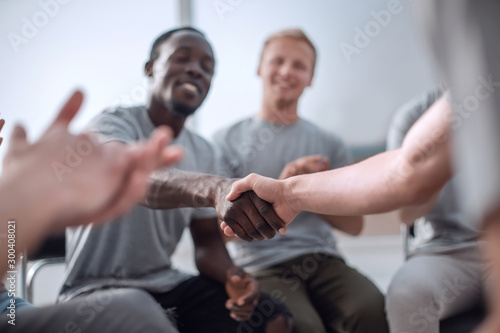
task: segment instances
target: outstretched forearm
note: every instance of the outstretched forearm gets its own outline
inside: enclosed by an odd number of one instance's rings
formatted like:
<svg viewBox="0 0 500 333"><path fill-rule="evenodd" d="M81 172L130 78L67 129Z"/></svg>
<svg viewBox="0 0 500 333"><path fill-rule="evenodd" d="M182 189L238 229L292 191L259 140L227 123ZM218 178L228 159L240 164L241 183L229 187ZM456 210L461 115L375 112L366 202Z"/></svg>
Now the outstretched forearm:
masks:
<svg viewBox="0 0 500 333"><path fill-rule="evenodd" d="M442 99L431 107L424 115L412 128L404 140L402 148L379 154L351 166L320 173L295 177L285 180L283 193L286 201L297 210L303 210L317 213L335 215L360 215L387 212L404 206L425 203L440 189L452 175L450 144L450 125L451 107L447 101Z"/></svg>
<svg viewBox="0 0 500 333"><path fill-rule="evenodd" d="M409 205L423 203L429 199L431 195L440 189L451 175L451 169L438 169L431 175L426 176L425 172L411 171L412 175L406 175L398 174L399 164L396 160L401 159L397 150L377 155L365 161L349 167L334 170L324 173L295 177L285 181L284 198L299 211L309 211L322 214L337 215L356 215L373 214L385 212ZM373 177L373 170L377 170L377 177Z"/></svg>
<svg viewBox="0 0 500 333"><path fill-rule="evenodd" d="M151 177L149 187L143 204L152 209L169 209L183 207L215 207L218 198L221 194L234 180L228 179L220 176L189 172L172 169L165 169L154 173Z"/></svg>

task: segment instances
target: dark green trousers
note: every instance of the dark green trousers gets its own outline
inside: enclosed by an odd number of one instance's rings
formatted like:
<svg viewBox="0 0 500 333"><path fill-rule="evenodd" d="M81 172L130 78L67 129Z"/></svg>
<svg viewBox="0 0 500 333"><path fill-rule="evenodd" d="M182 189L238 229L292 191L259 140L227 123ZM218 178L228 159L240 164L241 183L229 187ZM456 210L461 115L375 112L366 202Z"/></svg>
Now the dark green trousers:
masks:
<svg viewBox="0 0 500 333"><path fill-rule="evenodd" d="M314 253L301 256L288 261L254 273L261 285L262 291L284 302L294 315L294 333L300 333L387 333L388 329L384 307L384 296L370 280L346 264L342 259L318 253Z"/></svg>

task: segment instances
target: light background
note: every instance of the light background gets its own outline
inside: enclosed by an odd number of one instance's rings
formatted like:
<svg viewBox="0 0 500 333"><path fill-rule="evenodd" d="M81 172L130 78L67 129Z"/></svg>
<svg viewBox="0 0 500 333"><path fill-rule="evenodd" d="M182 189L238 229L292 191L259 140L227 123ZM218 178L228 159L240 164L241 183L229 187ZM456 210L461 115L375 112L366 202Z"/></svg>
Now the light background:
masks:
<svg viewBox="0 0 500 333"><path fill-rule="evenodd" d="M375 32L373 12L387 11L393 0L332 1L327 0L192 0L193 25L204 31L214 47L217 59L217 67L210 94L191 123L200 133L208 137L216 130L255 113L259 107L261 89L256 70L262 43L267 35L279 29L290 27L302 27L317 46L319 56L313 85L302 97L299 110L302 116L339 135L352 147L382 145L391 116L402 103L437 84L418 35L414 30L410 1L399 1L400 14L391 14L388 24L371 37L368 44L348 60L341 49L342 43L354 45L358 29ZM128 1L64 0L67 4L59 4L58 0L0 0L0 113L7 122L2 136L8 137L15 121L26 125L31 138L36 138L50 121L58 108L74 88L81 87L86 93L85 105L71 127L79 131L96 114L112 104L142 104L146 97L147 84L142 73L151 43L161 32L179 25L180 20L178 0L160 0ZM23 37L24 20L41 25L26 44L19 44L16 53L9 38L13 33ZM43 21L44 4L56 3L59 8L51 7L55 14ZM215 8L221 3L233 9L220 13ZM0 159L5 152L5 148L0 150Z"/></svg>
<svg viewBox="0 0 500 333"><path fill-rule="evenodd" d="M205 32L213 45L217 60L217 67L210 94L189 125L208 138L214 131L257 112L261 95L260 82L256 75L257 62L263 41L267 35L279 29L294 27L303 28L317 46L319 56L313 85L302 97L299 109L302 116L341 136L354 151L374 152L383 148L390 119L399 106L418 94L438 84L422 42L415 30L409 0L399 0L400 13L391 15L390 20L369 37L369 42L349 59L342 52L341 45L354 45L360 30L376 28L374 14L388 9L393 0L191 0L110 0L106 1L88 0L48 0L0 0L0 114L7 122L2 135L7 138L0 150L0 160L4 155L14 123L19 122L27 127L30 138L37 138L54 116L57 109L74 89L80 87L86 94L85 104L72 125L74 131L80 131L92 117L107 107L118 104L137 104L145 102L147 87L142 71L152 42L159 34L181 24L180 5L191 3L193 25ZM366 236L351 240L341 239L341 246L350 262L374 279L384 291L392 275L402 261L399 235L391 236ZM50 270L39 280L35 295L37 304L51 301L61 273ZM397 233L398 227L393 214L370 218L367 227L372 234ZM26 21L40 25L16 51L9 39L15 34L22 36ZM193 270L189 241L184 239L176 258L178 265ZM52 15L42 14L50 2ZM224 13L217 12L217 5L227 8Z"/></svg>

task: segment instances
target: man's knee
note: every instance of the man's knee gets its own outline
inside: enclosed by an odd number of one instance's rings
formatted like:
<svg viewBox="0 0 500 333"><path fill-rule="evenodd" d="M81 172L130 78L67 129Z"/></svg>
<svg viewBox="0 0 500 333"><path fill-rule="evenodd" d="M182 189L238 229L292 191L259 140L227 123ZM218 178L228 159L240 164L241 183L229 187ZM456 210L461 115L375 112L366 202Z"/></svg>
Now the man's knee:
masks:
<svg viewBox="0 0 500 333"><path fill-rule="evenodd" d="M125 289L118 289L109 291L110 305L115 306L128 308L130 311L139 312L145 311L149 311L151 307L156 308L160 308L159 304L155 301L151 295L145 291L138 289L129 288ZM106 298L106 292L104 290L102 298Z"/></svg>
<svg viewBox="0 0 500 333"><path fill-rule="evenodd" d="M404 281L394 280L389 286L386 298L386 311L395 311L399 312L405 309L413 308L417 308L421 306L428 305L433 299L435 297L427 284L416 279L412 281L408 280Z"/></svg>
<svg viewBox="0 0 500 333"><path fill-rule="evenodd" d="M275 318L269 321L266 327L266 332L273 333L288 333L292 332L293 324L294 321L292 316L290 315L281 314Z"/></svg>
<svg viewBox="0 0 500 333"><path fill-rule="evenodd" d="M346 317L359 318L362 320L366 317L381 316L385 316L385 300L384 295L380 293L376 293L371 295L365 302L357 302L347 307Z"/></svg>
<svg viewBox="0 0 500 333"><path fill-rule="evenodd" d="M124 289L115 289L100 291L94 295L95 301L99 298L101 303L106 304L107 311L103 311L103 316L112 317L114 313L119 312L130 320L144 323L150 332L176 332L172 323L167 318L166 314L161 307L150 294L145 291L138 289L126 288Z"/></svg>

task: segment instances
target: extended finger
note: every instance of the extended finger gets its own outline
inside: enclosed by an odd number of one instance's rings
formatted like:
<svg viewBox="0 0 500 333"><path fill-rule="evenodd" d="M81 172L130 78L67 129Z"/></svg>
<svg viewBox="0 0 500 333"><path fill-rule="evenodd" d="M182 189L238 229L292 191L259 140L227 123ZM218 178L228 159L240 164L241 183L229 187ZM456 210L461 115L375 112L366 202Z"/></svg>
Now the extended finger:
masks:
<svg viewBox="0 0 500 333"><path fill-rule="evenodd" d="M27 135L25 129L20 125L16 125L13 130L10 138L9 147L9 151L15 152L17 150L24 148L28 144L27 141Z"/></svg>
<svg viewBox="0 0 500 333"><path fill-rule="evenodd" d="M255 306L256 302L259 298L260 294L258 285L255 283L250 283L251 288L250 289L247 293L238 298L236 304L239 306L243 306L247 304L249 304Z"/></svg>
<svg viewBox="0 0 500 333"><path fill-rule="evenodd" d="M184 151L182 147L178 146L168 146L163 149L161 153L160 160L160 167L165 167L174 165L180 162L184 157Z"/></svg>
<svg viewBox="0 0 500 333"><path fill-rule="evenodd" d="M282 221L282 220L277 214L274 209L272 204L256 196L255 198L255 203L261 216L262 216L268 226L269 226L276 232L283 234L286 229L286 223ZM274 234L269 238L273 238L275 236L275 232Z"/></svg>
<svg viewBox="0 0 500 333"><path fill-rule="evenodd" d="M154 170L161 167L165 167L179 162L184 156L184 152L182 148L178 146L168 146L172 140L173 136L173 131L169 127L165 126L161 126L154 131L147 143L150 148L146 150L151 153L149 154L154 162Z"/></svg>
<svg viewBox="0 0 500 333"><path fill-rule="evenodd" d="M221 230L223 231L225 235L229 237L233 237L237 235L233 232L233 231L227 224L226 222L222 221L220 225Z"/></svg>
<svg viewBox="0 0 500 333"><path fill-rule="evenodd" d="M237 208L236 216L233 216L233 219L237 221L242 228L243 228L247 235L254 239L258 240L262 240L265 238L256 228L253 223L255 221L262 221L257 223L263 224L262 218L258 212L252 201L247 193L241 196L235 201L233 203Z"/></svg>
<svg viewBox="0 0 500 333"><path fill-rule="evenodd" d="M83 101L83 93L77 89L71 96L63 106L54 120L47 130L51 129L54 125L64 125L66 128L77 113L81 106Z"/></svg>
<svg viewBox="0 0 500 333"><path fill-rule="evenodd" d="M253 209L249 212L247 214L254 225L256 229L261 235L267 239L271 239L276 235L276 231L282 227L279 217L275 214L271 204L266 201L261 199L252 191L248 194L253 204L255 209ZM272 227L274 223L275 227Z"/></svg>
<svg viewBox="0 0 500 333"><path fill-rule="evenodd" d="M237 221L228 218L225 221L228 226L225 229L230 228L234 233L239 238L245 241L249 242L253 240L245 231L239 224Z"/></svg>
<svg viewBox="0 0 500 333"><path fill-rule="evenodd" d="M223 229L224 234L227 236L233 237L238 235L236 235L236 234L231 227L226 225Z"/></svg>
<svg viewBox="0 0 500 333"><path fill-rule="evenodd" d="M119 190L120 194L111 204L107 205L96 218L91 222L97 222L97 223L109 220L123 215L129 211L140 199L144 197L146 190L147 177L146 174L135 173L130 176L130 180L124 180L128 184Z"/></svg>

